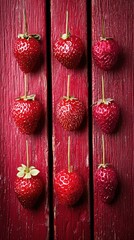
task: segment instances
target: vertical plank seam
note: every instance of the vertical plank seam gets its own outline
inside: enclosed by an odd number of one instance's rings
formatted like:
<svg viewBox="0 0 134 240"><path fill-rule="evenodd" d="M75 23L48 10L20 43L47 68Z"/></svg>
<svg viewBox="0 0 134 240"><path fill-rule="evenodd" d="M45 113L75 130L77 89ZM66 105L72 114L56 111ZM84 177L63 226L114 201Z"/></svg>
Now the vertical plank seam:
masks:
<svg viewBox="0 0 134 240"><path fill-rule="evenodd" d="M88 124L89 128L88 132L89 140L89 166L90 164L89 171L89 188L90 198L89 196L90 202L90 235L92 240L94 240L94 194L93 175L93 152L92 143L93 145L92 136L93 132L92 131L92 93L92 53L91 49L92 43L92 5L92 1L89 1L87 0L87 59L88 77L88 117Z"/></svg>
<svg viewBox="0 0 134 240"><path fill-rule="evenodd" d="M53 238L54 240L54 222L53 203L53 160L52 141L52 84L51 65L51 16L50 1L46 1L46 47L46 53L47 77L47 127L48 145L48 196L49 214L49 234L48 239L52 240Z"/></svg>

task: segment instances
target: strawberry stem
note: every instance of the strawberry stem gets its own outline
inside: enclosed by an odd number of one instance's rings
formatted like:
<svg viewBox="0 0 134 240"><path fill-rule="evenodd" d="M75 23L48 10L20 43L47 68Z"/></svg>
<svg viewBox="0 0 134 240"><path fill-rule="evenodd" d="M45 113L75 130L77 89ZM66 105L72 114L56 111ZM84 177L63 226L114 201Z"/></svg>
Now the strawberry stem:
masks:
<svg viewBox="0 0 134 240"><path fill-rule="evenodd" d="M28 81L26 73L24 76L24 98L27 99L28 89L27 91L28 87Z"/></svg>
<svg viewBox="0 0 134 240"><path fill-rule="evenodd" d="M27 171L29 168L29 159L28 146L28 140L26 140L26 155L27 167Z"/></svg>
<svg viewBox="0 0 134 240"><path fill-rule="evenodd" d="M68 23L68 9L66 12L66 36L70 35L69 34Z"/></svg>
<svg viewBox="0 0 134 240"><path fill-rule="evenodd" d="M70 135L68 138L68 172L70 173L71 172L70 159Z"/></svg>
<svg viewBox="0 0 134 240"><path fill-rule="evenodd" d="M71 97L70 96L70 75L68 75L67 86L67 98Z"/></svg>
<svg viewBox="0 0 134 240"><path fill-rule="evenodd" d="M102 74L102 102L105 103L105 97L104 94L105 96L104 91L104 79Z"/></svg>
<svg viewBox="0 0 134 240"><path fill-rule="evenodd" d="M24 34L27 35L28 35L28 27L27 22L26 11L25 6L23 11L24 21Z"/></svg>
<svg viewBox="0 0 134 240"><path fill-rule="evenodd" d="M104 135L102 135L102 165L105 166L105 148L104 139Z"/></svg>
<svg viewBox="0 0 134 240"><path fill-rule="evenodd" d="M70 35L68 27L68 11L66 11L66 33L62 34L61 38L64 40L66 40Z"/></svg>

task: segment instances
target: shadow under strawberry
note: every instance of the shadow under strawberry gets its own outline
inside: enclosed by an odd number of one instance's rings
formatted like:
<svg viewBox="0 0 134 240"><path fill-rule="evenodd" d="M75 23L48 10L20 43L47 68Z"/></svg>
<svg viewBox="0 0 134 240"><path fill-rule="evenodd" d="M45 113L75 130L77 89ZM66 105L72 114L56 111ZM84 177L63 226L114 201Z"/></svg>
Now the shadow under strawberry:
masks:
<svg viewBox="0 0 134 240"><path fill-rule="evenodd" d="M115 196L111 202L109 203L112 204L116 203L119 198L121 191L121 185L119 177L118 178L118 184L117 188L115 192Z"/></svg>
<svg viewBox="0 0 134 240"><path fill-rule="evenodd" d="M44 127L45 123L45 111L43 110L41 114L40 121L39 119L38 125L34 133L34 135L39 135L42 131Z"/></svg>
<svg viewBox="0 0 134 240"><path fill-rule="evenodd" d="M121 50L120 48L120 50L116 64L115 64L111 70L114 71L119 71L125 66L126 62L126 58L127 58L125 53L122 48Z"/></svg>
<svg viewBox="0 0 134 240"><path fill-rule="evenodd" d="M32 209L31 207L31 210L36 211L40 208L45 201L46 197L45 185L42 190L42 192L36 203L33 207Z"/></svg>
<svg viewBox="0 0 134 240"><path fill-rule="evenodd" d="M79 200L72 206L68 206L73 208L74 208L74 209L79 207L85 204L85 202L89 201L88 200L88 196L85 185L83 185L84 190L83 188L83 193Z"/></svg>
<svg viewBox="0 0 134 240"><path fill-rule="evenodd" d="M31 74L39 73L41 69L42 65L44 65L45 60L43 52L41 52L40 57L37 62L35 66L34 67L34 68L31 72Z"/></svg>
<svg viewBox="0 0 134 240"><path fill-rule="evenodd" d="M83 132L85 129L87 125L87 115L85 113L85 115L82 122L80 126L76 131L79 132Z"/></svg>
<svg viewBox="0 0 134 240"><path fill-rule="evenodd" d="M77 68L76 69L76 70L80 70L84 68L86 64L86 58L85 51L82 56L79 64Z"/></svg>
<svg viewBox="0 0 134 240"><path fill-rule="evenodd" d="M118 133L117 132L119 133L120 129L121 129L123 120L121 110L120 112L119 119L115 128L111 134L113 135Z"/></svg>

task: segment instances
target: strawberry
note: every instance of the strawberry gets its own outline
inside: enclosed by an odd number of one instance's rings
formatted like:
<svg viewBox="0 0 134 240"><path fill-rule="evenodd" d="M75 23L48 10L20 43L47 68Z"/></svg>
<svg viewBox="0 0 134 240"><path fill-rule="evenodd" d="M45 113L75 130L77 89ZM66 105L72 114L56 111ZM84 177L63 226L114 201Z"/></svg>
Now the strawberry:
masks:
<svg viewBox="0 0 134 240"><path fill-rule="evenodd" d="M61 35L63 36L56 40L53 46L53 52L56 59L64 66L69 69L77 68L81 60L82 56L84 52L84 46L80 38L74 35L71 35L68 28L68 11L66 11L66 33Z"/></svg>
<svg viewBox="0 0 134 240"><path fill-rule="evenodd" d="M101 37L100 40L95 43L92 48L92 52L94 60L98 67L104 70L108 70L112 69L115 65L117 61L119 53L119 47L117 42L112 38Z"/></svg>
<svg viewBox="0 0 134 240"><path fill-rule="evenodd" d="M84 104L78 99L77 98L64 96L59 101L56 108L56 116L59 122L64 129L68 131L73 131L79 129L81 125L85 116L86 111L85 108Z"/></svg>
<svg viewBox="0 0 134 240"><path fill-rule="evenodd" d="M13 49L14 55L16 59L21 70L25 73L27 73L32 72L38 63L41 55L41 45L39 39L40 41L40 37L41 36L37 35L19 34L18 37L14 43L14 45Z"/></svg>
<svg viewBox="0 0 134 240"><path fill-rule="evenodd" d="M77 68L80 62L82 56L84 52L84 46L80 38L76 36L68 34L69 35L63 34L61 38L60 38L54 43L53 50L54 55L57 60L64 66L69 69Z"/></svg>
<svg viewBox="0 0 134 240"><path fill-rule="evenodd" d="M21 133L24 133L29 135L35 132L36 128L37 130L38 123L41 117L42 111L43 110L42 105L39 101L35 99L35 95L30 95L32 96L25 96L15 99L15 100L12 107L12 116L16 125L19 129Z"/></svg>
<svg viewBox="0 0 134 240"><path fill-rule="evenodd" d="M81 197L83 193L83 180L81 176L76 172L75 171L71 172L69 172L66 170L61 170L56 176L54 180L55 191L59 200L60 203L64 205L72 206L78 202L78 201Z"/></svg>
<svg viewBox="0 0 134 240"><path fill-rule="evenodd" d="M100 164L100 165L97 170L95 174L95 183L96 189L99 195L102 202L107 203L111 203L114 199L116 192L118 184L118 178L117 174L115 170L112 166L108 166L107 164Z"/></svg>
<svg viewBox="0 0 134 240"><path fill-rule="evenodd" d="M18 171L17 177L14 183L14 190L16 194L18 199L24 208L33 208L37 202L43 190L43 182L42 178L38 176L39 170L35 169L35 167L31 166L32 167L28 167L23 164L18 169L19 173Z"/></svg>
<svg viewBox="0 0 134 240"><path fill-rule="evenodd" d="M114 100L109 98L110 99L103 99L105 100L100 99L97 103L93 105L93 116L96 122L102 131L103 132L107 134L109 134L113 133L116 129L119 120L120 112L119 107Z"/></svg>

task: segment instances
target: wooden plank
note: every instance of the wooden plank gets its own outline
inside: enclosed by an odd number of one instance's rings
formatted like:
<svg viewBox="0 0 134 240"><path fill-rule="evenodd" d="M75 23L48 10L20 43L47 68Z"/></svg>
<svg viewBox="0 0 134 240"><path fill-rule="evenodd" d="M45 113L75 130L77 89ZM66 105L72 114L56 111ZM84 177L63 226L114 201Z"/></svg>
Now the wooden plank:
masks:
<svg viewBox="0 0 134 240"><path fill-rule="evenodd" d="M70 94L78 98L83 101L87 109L88 95L87 70L86 64L76 70L68 70L64 67L54 58L52 53L52 90L53 112L53 149L54 167L53 172L55 176L60 170L67 169L67 150L68 146L67 144L69 134L71 139L71 164L80 172L84 179L86 187L85 195L82 202L74 207L68 207L60 205L54 191L54 205L55 239L59 240L78 239L90 240L90 228L89 201L88 197L89 193L89 189L88 185L89 179L89 167L88 144L88 133L87 122L85 127L80 131L72 132L68 132L63 129L56 120L56 116L55 109L58 101L62 96L66 95L67 89L67 77L69 74L71 79L70 84ZM85 49L85 54L87 51L87 47L86 10L86 0L70 1L63 1L51 0L51 34L52 52L53 50L53 44L55 40L59 38L62 33L65 33L65 27L66 9L69 13L69 29L72 34L80 37L84 43Z"/></svg>
<svg viewBox="0 0 134 240"><path fill-rule="evenodd" d="M0 67L1 73L0 96L1 102L1 122L0 135L1 139L0 162L0 190L1 194L0 201L0 217L1 235L0 239L2 240L6 239L19 240L23 239L28 240L32 239L37 240L48 239L48 227L49 223L48 202L48 178L47 173L48 165L47 161L48 157L47 128L47 90L46 67L45 53L46 51L46 40L45 38L46 34L45 11L46 8L45 1L36 0L38 1L25 1L29 33L36 33L41 34L44 59L45 64L35 73L28 75L29 81L29 94L35 93L44 106L45 113L44 126L38 134L26 137L26 136L19 133L15 126L11 117L11 112L10 112L13 100L17 97L24 94L24 75L20 70L14 58L12 49L14 40L17 36L17 35L23 31L23 1L17 0L11 1L7 0L5 1L1 1L0 8L0 24L2 36L1 41L1 63ZM37 209L31 210L24 210L16 198L13 187L14 180L17 172L17 168L21 163L25 163L26 158L25 156L26 149L25 145L26 139L28 139L29 145L29 154L31 163L37 167L40 171L45 183L45 196Z"/></svg>
<svg viewBox="0 0 134 240"><path fill-rule="evenodd" d="M106 97L114 98L116 102L120 105L122 116L122 121L119 129L116 134L105 136L106 160L114 166L119 174L120 182L120 191L117 198L113 204L109 205L101 203L95 187L94 215L95 229L95 239L97 240L101 239L106 240L117 240L134 239L134 194L132 185L134 180L133 163L134 152L133 149L134 140L133 142L134 126L133 121L134 119L132 114L134 105L134 83L133 78L134 74L133 67L133 50L134 46L133 35L133 12L134 2L130 0L128 1L123 0L115 1L110 1L96 0L92 2L92 39L93 43L98 40L101 34L102 16L104 16L105 22L105 32L106 36L114 37L118 42L122 50L123 55L120 60L120 66L113 71L104 73L105 85L105 93ZM101 161L102 154L101 145L101 133L94 123L93 126L93 146L94 174L98 165ZM101 77L104 72L96 67L93 62L92 74L93 94L93 102L101 98Z"/></svg>

